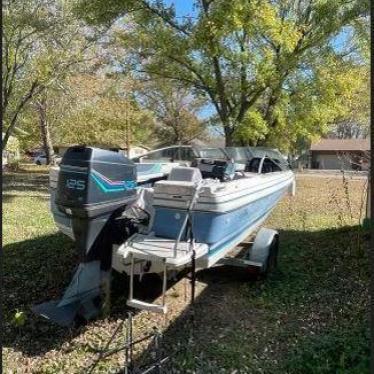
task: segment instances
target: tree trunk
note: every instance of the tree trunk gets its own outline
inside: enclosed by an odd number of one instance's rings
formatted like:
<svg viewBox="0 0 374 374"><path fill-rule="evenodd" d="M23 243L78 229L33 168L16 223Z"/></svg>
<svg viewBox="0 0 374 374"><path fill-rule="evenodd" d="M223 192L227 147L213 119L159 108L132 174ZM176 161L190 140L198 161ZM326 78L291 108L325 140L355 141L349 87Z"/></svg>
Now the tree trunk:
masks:
<svg viewBox="0 0 374 374"><path fill-rule="evenodd" d="M47 107L46 98L44 94L43 96L37 103L37 107L39 115L39 122L41 137L46 156L46 163L47 165L51 164L53 158L54 152L47 119Z"/></svg>
<svg viewBox="0 0 374 374"><path fill-rule="evenodd" d="M225 138L225 146L228 147L232 146L234 145L233 130L233 129L228 126L224 126Z"/></svg>
<svg viewBox="0 0 374 374"><path fill-rule="evenodd" d="M271 134L266 134L264 138L263 139L259 139L257 142L256 146L269 146L268 141L269 143L269 139Z"/></svg>
<svg viewBox="0 0 374 374"><path fill-rule="evenodd" d="M17 123L18 117L18 116L21 112L26 104L36 93L40 93L43 89L44 87L40 86L38 82L39 81L34 81L31 86L29 91L20 101L17 106L10 121L9 125L2 140L2 150L5 150L6 148L7 143L15 128ZM4 113L2 113L3 115L4 117Z"/></svg>

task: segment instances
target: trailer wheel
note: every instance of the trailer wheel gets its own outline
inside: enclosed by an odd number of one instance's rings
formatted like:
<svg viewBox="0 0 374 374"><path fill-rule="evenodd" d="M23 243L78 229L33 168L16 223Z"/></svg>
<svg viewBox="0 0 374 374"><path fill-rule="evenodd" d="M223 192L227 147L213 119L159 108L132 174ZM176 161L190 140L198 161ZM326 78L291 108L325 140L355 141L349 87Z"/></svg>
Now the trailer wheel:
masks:
<svg viewBox="0 0 374 374"><path fill-rule="evenodd" d="M276 269L278 260L279 244L279 238L276 234L273 239L269 248L269 253L267 258L265 267L263 271L263 275L266 276L270 273Z"/></svg>

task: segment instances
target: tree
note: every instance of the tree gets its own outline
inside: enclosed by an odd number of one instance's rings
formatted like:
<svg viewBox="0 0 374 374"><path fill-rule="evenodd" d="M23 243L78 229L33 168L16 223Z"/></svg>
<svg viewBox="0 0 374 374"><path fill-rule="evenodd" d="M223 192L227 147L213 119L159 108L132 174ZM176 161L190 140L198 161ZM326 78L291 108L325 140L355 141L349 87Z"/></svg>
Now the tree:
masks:
<svg viewBox="0 0 374 374"><path fill-rule="evenodd" d="M36 102L37 111L39 115L39 123L41 136L44 149L46 153L46 164L50 164L52 160L54 153L52 141L50 133L49 125L47 117L47 102L46 91L41 96Z"/></svg>
<svg viewBox="0 0 374 374"><path fill-rule="evenodd" d="M54 114L53 136L59 143L102 145L115 145L123 147L130 143L149 144L153 130L154 119L150 112L141 108L135 99L134 90L130 82L123 79L115 79L93 74L82 74L69 77L66 88L69 99L60 108L62 115Z"/></svg>
<svg viewBox="0 0 374 374"><path fill-rule="evenodd" d="M332 126L331 133L334 136L341 138L366 138L369 134L369 118L370 114L369 101L369 97L368 93L370 89L369 69L367 67L363 67L356 70L351 87L351 97L345 103L345 109L341 115L336 119L336 123Z"/></svg>
<svg viewBox="0 0 374 374"><path fill-rule="evenodd" d="M187 144L197 138L202 136L206 130L205 124L198 117L198 113L206 101L197 99L191 94L190 90L180 85L173 84L169 81L164 79L157 79L141 85L140 92L141 102L149 111L153 112L157 120L156 129L156 136L165 144Z"/></svg>
<svg viewBox="0 0 374 374"><path fill-rule="evenodd" d="M287 89L282 92L274 109L274 124L270 129L265 139L268 143L285 150L296 150L299 143L309 143L328 133L333 125L338 121L352 116L352 105L358 98L357 93L360 89L362 68L336 57L327 58L323 55L323 60L315 62L313 75L309 76L302 73L294 77ZM364 96L361 100L365 101Z"/></svg>
<svg viewBox="0 0 374 374"><path fill-rule="evenodd" d="M132 53L127 62L140 73L172 80L194 88L196 92L208 98L218 114L226 139L226 145L231 145L239 139L246 138L249 143L258 141L252 133L252 129L259 134L265 144L272 141L274 132L279 135L286 126L282 119L288 116L287 100L292 99L287 90L305 86L305 76L318 79L318 61L323 64L339 54L331 45L338 34L368 13L368 0L362 0L274 0L256 0L252 1L232 0L199 0L196 5L197 11L194 17L177 18L174 7L165 5L162 1L138 0L111 1L97 0L81 0L77 9L90 24L103 24L122 19L126 22L118 31L118 38ZM293 100L306 98L305 106L295 102L291 110L305 108L310 97L299 92L293 94ZM299 123L287 128L285 139L291 134L304 132ZM319 132L321 128L312 130Z"/></svg>
<svg viewBox="0 0 374 374"><path fill-rule="evenodd" d="M94 38L89 39L82 31L81 25L73 19L68 1L34 0L26 2L21 0L13 0L4 2L3 10L4 18L3 43L3 57L2 61L3 73L2 96L2 110L4 122L5 134L2 145L4 150L9 138L19 127L26 109L35 101L40 115L46 106L40 103L45 100L36 98L64 78L73 68L88 58L88 50ZM44 124L43 129L47 129L48 123ZM44 143L50 144L50 139ZM44 133L48 136L48 131Z"/></svg>

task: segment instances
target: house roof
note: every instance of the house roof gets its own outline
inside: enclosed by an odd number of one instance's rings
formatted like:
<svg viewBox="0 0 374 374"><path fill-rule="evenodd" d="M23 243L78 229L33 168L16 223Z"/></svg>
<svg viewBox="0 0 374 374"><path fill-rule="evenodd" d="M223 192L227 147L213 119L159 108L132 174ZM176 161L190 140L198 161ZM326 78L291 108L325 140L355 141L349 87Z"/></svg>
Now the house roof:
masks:
<svg viewBox="0 0 374 374"><path fill-rule="evenodd" d="M311 151L366 151L370 150L370 146L369 139L322 139L316 143L311 145Z"/></svg>

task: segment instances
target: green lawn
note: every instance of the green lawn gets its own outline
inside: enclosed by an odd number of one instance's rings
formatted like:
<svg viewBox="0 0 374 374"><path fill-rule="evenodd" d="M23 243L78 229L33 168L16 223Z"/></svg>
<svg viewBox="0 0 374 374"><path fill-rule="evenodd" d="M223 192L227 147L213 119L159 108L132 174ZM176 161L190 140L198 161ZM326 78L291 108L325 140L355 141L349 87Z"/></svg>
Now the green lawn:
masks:
<svg viewBox="0 0 374 374"><path fill-rule="evenodd" d="M369 275L367 258L368 246L367 234L358 225L360 215L364 209L362 202L364 180L345 180L328 178L298 177L297 197L283 199L266 224L281 231L279 269L266 280L248 280L244 273L230 269L212 269L198 273L196 302L193 308L185 303L185 280L180 280L169 289L167 298L170 310L164 322L163 317L145 312L137 313L134 319L136 337L149 332L154 325L163 330L165 347L173 358L166 372L197 373L369 373L368 322L367 312ZM95 357L91 347L105 343L119 323L126 318L126 285L117 282L112 300L112 315L107 319L95 321L76 329L62 329L32 315L30 307L34 304L60 296L70 279L77 259L72 242L57 232L50 217L46 174L24 172L5 174L3 203L4 285L3 289L4 335L4 372L67 373L83 372ZM100 363L95 372L105 373L120 368L124 358L122 352ZM147 354L147 346L140 346L135 354L139 363ZM14 317L20 311L25 324L16 323ZM114 341L114 345L125 338L120 333Z"/></svg>

